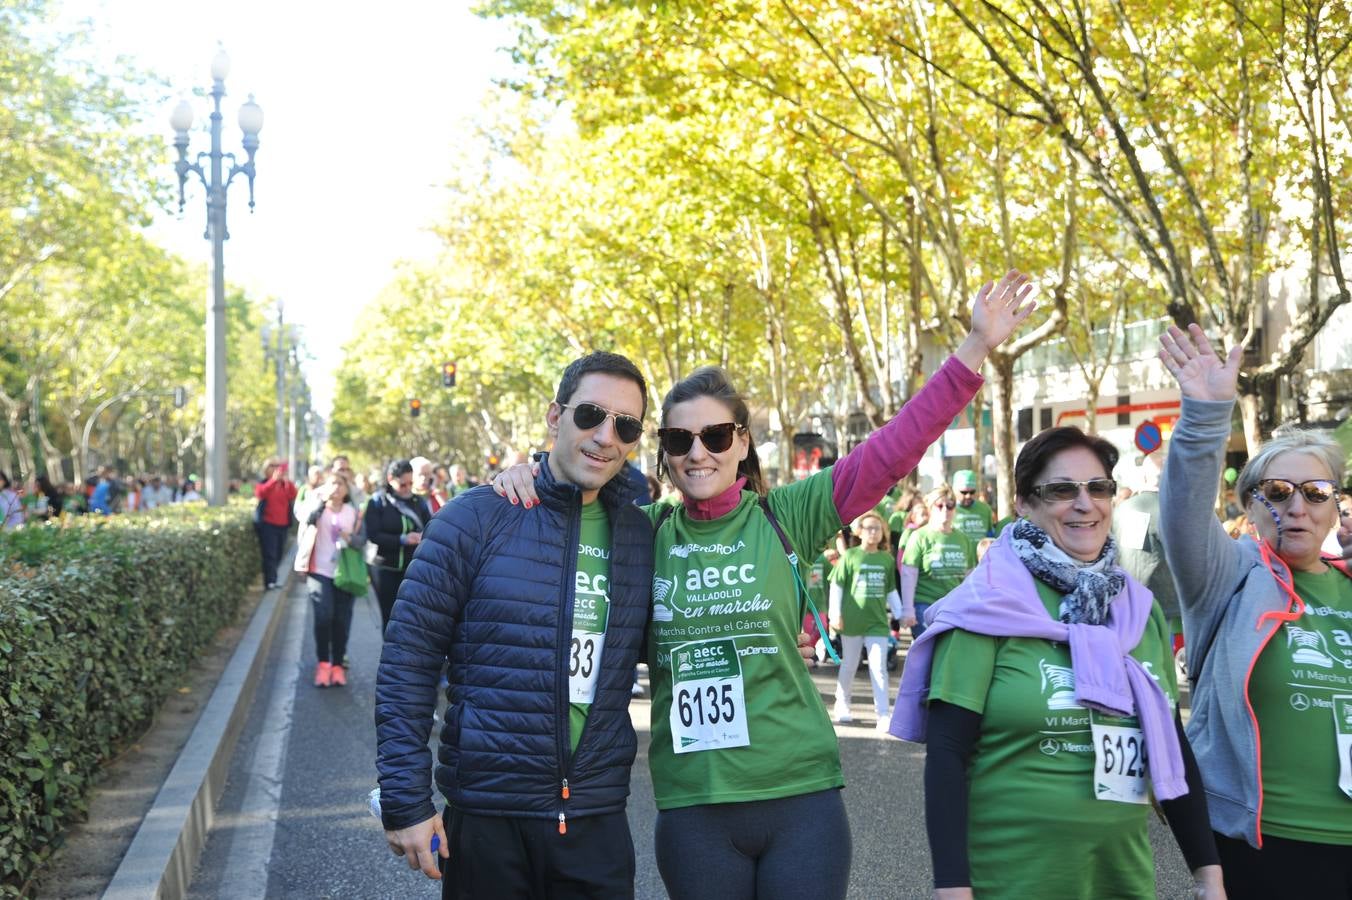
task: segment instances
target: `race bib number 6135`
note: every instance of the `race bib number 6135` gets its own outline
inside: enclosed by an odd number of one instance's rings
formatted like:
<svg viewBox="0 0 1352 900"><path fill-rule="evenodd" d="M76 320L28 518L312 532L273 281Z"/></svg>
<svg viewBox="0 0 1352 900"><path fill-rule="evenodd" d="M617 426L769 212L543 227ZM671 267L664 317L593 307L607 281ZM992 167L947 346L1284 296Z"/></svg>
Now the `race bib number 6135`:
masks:
<svg viewBox="0 0 1352 900"><path fill-rule="evenodd" d="M674 752L678 754L749 745L742 672L734 641L729 638L683 644L673 648L671 654L673 679L671 711L669 717Z"/></svg>

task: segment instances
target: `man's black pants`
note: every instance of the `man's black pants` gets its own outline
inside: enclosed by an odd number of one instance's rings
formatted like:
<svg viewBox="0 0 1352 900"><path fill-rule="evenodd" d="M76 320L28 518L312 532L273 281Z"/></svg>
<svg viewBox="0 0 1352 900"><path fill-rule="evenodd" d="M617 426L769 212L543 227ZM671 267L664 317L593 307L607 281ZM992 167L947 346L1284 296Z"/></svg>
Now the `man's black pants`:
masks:
<svg viewBox="0 0 1352 900"><path fill-rule="evenodd" d="M262 562L262 570L264 585L279 583L278 572L285 546L289 526L282 526L260 521L258 533Z"/></svg>
<svg viewBox="0 0 1352 900"><path fill-rule="evenodd" d="M557 820L483 816L463 813L448 806L443 814L451 858L441 861L443 876L442 900L583 900L631 900L634 896L635 852L625 812L568 819L566 834L560 834Z"/></svg>

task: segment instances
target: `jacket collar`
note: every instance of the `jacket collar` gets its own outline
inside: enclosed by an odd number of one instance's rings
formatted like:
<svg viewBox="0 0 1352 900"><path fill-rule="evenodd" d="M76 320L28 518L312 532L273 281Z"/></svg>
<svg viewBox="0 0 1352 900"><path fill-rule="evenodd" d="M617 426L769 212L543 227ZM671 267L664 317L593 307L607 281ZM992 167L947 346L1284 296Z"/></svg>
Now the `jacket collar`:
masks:
<svg viewBox="0 0 1352 900"><path fill-rule="evenodd" d="M580 502L580 488L574 484L556 480L548 463L548 452L540 452L536 457L539 463L539 471L534 480L535 490L543 505L556 510L568 510L576 499ZM599 491L598 500L608 509L613 509L632 502L637 493L634 486L621 470Z"/></svg>

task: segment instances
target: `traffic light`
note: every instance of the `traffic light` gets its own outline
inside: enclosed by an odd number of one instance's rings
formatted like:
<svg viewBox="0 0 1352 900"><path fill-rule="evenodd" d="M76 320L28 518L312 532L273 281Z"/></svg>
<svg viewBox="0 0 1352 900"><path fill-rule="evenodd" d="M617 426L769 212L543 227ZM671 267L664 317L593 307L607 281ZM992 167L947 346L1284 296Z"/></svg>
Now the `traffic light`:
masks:
<svg viewBox="0 0 1352 900"><path fill-rule="evenodd" d="M500 465L500 458L495 454L490 454L487 458L487 463L490 468L495 469Z"/></svg>
<svg viewBox="0 0 1352 900"><path fill-rule="evenodd" d="M456 383L456 378L457 364L453 361L448 361L443 363L442 368L442 381L443 387L450 388L454 387Z"/></svg>
<svg viewBox="0 0 1352 900"><path fill-rule="evenodd" d="M410 416L415 418L421 415L422 407L422 400L415 398L409 401L409 406Z"/></svg>

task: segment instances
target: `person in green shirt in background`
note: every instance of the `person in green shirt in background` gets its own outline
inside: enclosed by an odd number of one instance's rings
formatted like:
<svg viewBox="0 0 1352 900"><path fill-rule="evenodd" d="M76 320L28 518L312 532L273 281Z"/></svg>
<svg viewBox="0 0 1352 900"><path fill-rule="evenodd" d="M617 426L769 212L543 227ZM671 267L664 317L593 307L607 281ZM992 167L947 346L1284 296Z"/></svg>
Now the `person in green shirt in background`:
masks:
<svg viewBox="0 0 1352 900"><path fill-rule="evenodd" d="M956 501L952 490L947 484L941 484L926 495L925 502L929 515L927 525L913 534L899 558L902 609L901 626L910 628L914 639L918 639L925 629L925 611L959 584L976 565L975 542L954 527Z"/></svg>
<svg viewBox="0 0 1352 900"><path fill-rule="evenodd" d="M846 551L831 574L829 606L832 627L842 635L842 663L838 672L833 717L838 724L851 723L852 684L863 652L866 648L876 716L875 730L885 733L889 724L889 691L886 657L891 617L900 618L902 610L897 590L895 560L890 550L890 537L886 523L875 513L866 513L855 520L852 530L860 537L861 544Z"/></svg>
<svg viewBox="0 0 1352 900"><path fill-rule="evenodd" d="M827 609L827 590L830 576L843 551L840 534L831 537L808 571L807 588L809 596L817 610ZM816 617L809 612L804 617L803 630L812 642L816 664L823 664L827 656L826 645L831 636L821 633Z"/></svg>
<svg viewBox="0 0 1352 900"><path fill-rule="evenodd" d="M924 526L928 520L928 511L921 492L908 488L902 491L898 499L891 509L886 519L891 543L897 554L902 552L908 539L914 531Z"/></svg>
<svg viewBox="0 0 1352 900"><path fill-rule="evenodd" d="M954 473L952 484L958 500L958 504L954 519L954 529L970 537L973 543L993 534L992 527L994 516L991 507L977 497L979 483L977 475L973 470L965 469Z"/></svg>

